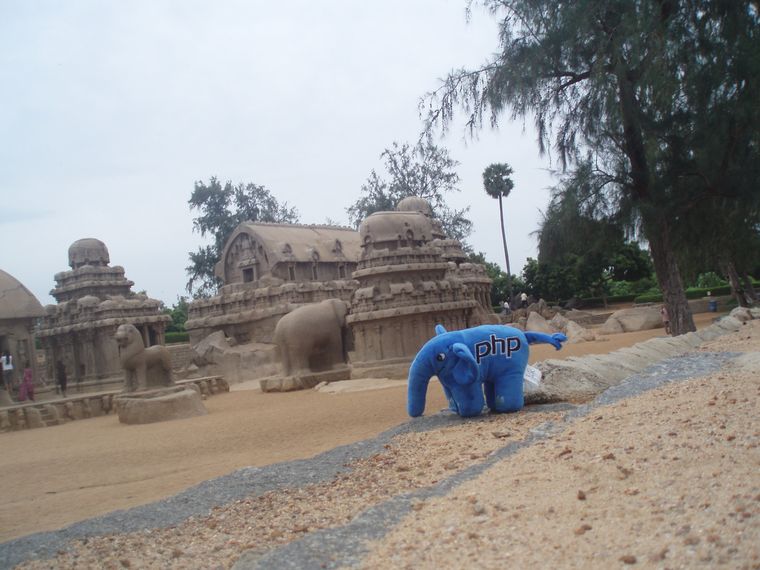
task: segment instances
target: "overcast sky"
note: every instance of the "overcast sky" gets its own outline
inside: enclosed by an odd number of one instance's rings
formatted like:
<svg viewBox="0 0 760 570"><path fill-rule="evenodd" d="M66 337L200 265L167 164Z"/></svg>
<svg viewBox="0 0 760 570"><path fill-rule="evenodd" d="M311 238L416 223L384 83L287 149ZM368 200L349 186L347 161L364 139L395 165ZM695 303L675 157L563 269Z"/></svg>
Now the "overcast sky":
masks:
<svg viewBox="0 0 760 570"><path fill-rule="evenodd" d="M292 0L285 2L254 0L161 1L3 0L0 4L0 267L21 281L46 305L56 272L67 270L67 247L79 238L94 237L107 243L112 265L122 265L137 289L170 305L184 292L189 252L205 241L192 231L192 216L187 204L195 180L219 179L263 184L279 199L297 207L304 223L324 223L328 218L347 223L345 208L355 201L372 168L381 169L380 153L394 141L416 141L422 126L417 107L420 96L436 87L451 68L480 65L497 47L497 28L492 16L476 8L468 24L464 0ZM497 202L483 193L481 173L491 162L508 162L514 167L516 188L505 203L511 267L518 274L528 257L536 255L535 229L553 183L548 157L539 157L533 126L504 120L498 131L484 130L476 140L467 140L458 126L440 141L460 163L461 194L450 196L453 207L469 206L475 230L469 242L490 260L503 264Z"/></svg>

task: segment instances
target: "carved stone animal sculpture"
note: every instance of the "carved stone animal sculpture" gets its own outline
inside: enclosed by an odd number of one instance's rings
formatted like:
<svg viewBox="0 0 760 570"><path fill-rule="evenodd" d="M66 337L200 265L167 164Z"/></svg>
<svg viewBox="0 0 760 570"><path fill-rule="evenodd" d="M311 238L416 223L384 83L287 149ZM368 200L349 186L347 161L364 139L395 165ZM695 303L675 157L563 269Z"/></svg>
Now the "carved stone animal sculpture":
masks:
<svg viewBox="0 0 760 570"><path fill-rule="evenodd" d="M114 336L118 346L120 362L125 372L125 392L132 392L157 387L165 387L173 384L171 372L171 357L166 347L158 345L145 348L142 336L136 327L130 324L124 324L119 326Z"/></svg>
<svg viewBox="0 0 760 570"><path fill-rule="evenodd" d="M346 316L348 312L348 306L344 301L337 299L329 299L318 303L301 306L281 318L275 327L274 340L284 376L290 376L332 369L336 365L344 364L347 360L347 337Z"/></svg>
<svg viewBox="0 0 760 570"><path fill-rule="evenodd" d="M558 333L551 335L534 332L524 332L516 328L499 325L485 325L463 330L448 332L440 325L434 327L437 335L428 341L419 351L410 367L408 381L408 396L407 407L409 415L413 417L419 416L424 412L427 388L431 376L436 375L440 381L451 408L463 418L480 415L485 402L493 412L512 412L520 410L524 406L523 389L523 378L529 355L529 344L540 343L549 343L559 350L566 339L565 335Z"/></svg>

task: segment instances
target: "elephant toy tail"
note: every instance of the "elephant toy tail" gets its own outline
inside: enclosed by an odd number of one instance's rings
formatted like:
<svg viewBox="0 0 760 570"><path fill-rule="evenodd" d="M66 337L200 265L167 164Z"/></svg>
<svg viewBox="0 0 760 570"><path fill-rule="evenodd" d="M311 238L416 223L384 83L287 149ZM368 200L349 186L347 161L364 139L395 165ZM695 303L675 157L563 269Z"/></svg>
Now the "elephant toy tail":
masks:
<svg viewBox="0 0 760 570"><path fill-rule="evenodd" d="M557 333L550 335L543 333L527 331L524 334L529 344L546 343L550 344L558 350L562 349L562 343L567 341L567 337L561 333Z"/></svg>

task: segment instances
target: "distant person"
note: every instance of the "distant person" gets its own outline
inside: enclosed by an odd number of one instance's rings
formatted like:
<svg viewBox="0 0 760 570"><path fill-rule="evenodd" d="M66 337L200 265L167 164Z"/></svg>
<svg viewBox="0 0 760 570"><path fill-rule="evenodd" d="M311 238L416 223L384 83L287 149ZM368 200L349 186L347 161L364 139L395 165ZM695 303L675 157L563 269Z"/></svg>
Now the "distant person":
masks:
<svg viewBox="0 0 760 570"><path fill-rule="evenodd" d="M671 333L670 320L668 311L665 305L663 305L660 311L661 318L665 329L666 334L670 335Z"/></svg>
<svg viewBox="0 0 760 570"><path fill-rule="evenodd" d="M503 313L507 316L510 312L511 311L510 306L508 300L504 300L503 305Z"/></svg>
<svg viewBox="0 0 760 570"><path fill-rule="evenodd" d="M23 374L23 380L20 386L18 401L24 401L27 399L34 402L34 395L33 374L28 362L27 361Z"/></svg>
<svg viewBox="0 0 760 570"><path fill-rule="evenodd" d="M64 363L59 359L56 364L56 380L58 388L63 397L66 397L66 393L67 381L66 371Z"/></svg>
<svg viewBox="0 0 760 570"><path fill-rule="evenodd" d="M3 374L3 380L9 393L15 390L14 377L14 371L13 358L6 349L3 354L2 358Z"/></svg>
<svg viewBox="0 0 760 570"><path fill-rule="evenodd" d="M526 293L522 292L520 296L521 304L521 308L527 308L528 304L528 297Z"/></svg>

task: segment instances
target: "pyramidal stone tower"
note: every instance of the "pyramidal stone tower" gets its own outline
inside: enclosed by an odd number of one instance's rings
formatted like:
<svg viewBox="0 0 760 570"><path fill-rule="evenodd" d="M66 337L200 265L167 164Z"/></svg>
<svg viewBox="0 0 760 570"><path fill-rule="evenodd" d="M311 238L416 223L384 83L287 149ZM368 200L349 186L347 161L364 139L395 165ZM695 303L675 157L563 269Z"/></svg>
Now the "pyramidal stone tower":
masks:
<svg viewBox="0 0 760 570"><path fill-rule="evenodd" d="M418 204L403 204L400 211L378 212L367 217L361 224L359 230L362 252L357 267L352 276L360 284L352 297L350 314L346 317L354 336L354 350L351 359L355 371L397 363L407 363L433 334L435 325L440 323L450 330L460 329L479 324L478 316L481 307L472 292L462 280L450 274L450 263L433 241L445 238L435 220L421 211L423 200Z"/></svg>
<svg viewBox="0 0 760 570"><path fill-rule="evenodd" d="M111 265L108 249L102 241L91 237L75 241L68 249L69 270L55 274L56 287L50 292L59 304L47 306L37 335L45 352L48 378L53 378L57 361L63 362L70 382L98 382L103 379L121 377L122 371L118 356L118 347L113 337L120 324L132 324L140 331L145 347L164 343L164 328L172 318L160 312L160 301L132 292L133 282L125 278L124 267Z"/></svg>

